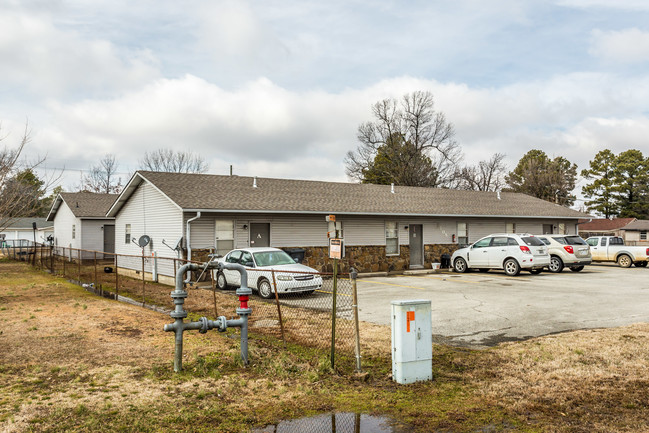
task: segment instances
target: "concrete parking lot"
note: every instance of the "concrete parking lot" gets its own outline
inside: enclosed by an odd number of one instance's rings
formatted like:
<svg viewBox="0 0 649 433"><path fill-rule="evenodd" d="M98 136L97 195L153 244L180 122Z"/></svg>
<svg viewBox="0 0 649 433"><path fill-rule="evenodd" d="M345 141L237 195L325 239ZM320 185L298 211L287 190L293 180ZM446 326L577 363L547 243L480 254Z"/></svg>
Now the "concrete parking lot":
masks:
<svg viewBox="0 0 649 433"><path fill-rule="evenodd" d="M474 272L465 274L449 273L367 278L358 279L359 315L361 320L390 326L391 300L428 299L432 304L433 341L460 346L481 347L493 345L503 341L517 340L571 330L620 326L640 322L649 322L649 268L620 268L612 264L597 264L586 267L582 272L577 273L566 270L559 274L543 273L535 276L523 271L519 277L508 277L502 271Z"/></svg>

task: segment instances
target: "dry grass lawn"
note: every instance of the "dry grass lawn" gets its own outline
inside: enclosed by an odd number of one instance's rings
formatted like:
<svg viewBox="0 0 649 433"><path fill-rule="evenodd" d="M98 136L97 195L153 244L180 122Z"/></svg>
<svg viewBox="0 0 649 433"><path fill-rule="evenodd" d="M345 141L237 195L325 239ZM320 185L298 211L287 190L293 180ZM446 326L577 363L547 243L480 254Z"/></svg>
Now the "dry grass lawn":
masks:
<svg viewBox="0 0 649 433"><path fill-rule="evenodd" d="M251 333L251 366L244 369L239 362L238 333L188 333L185 342L185 373L172 375L173 335L162 331L163 324L171 322L170 317L150 310L101 298L58 278L33 270L23 263L0 262L0 432L55 431L208 431L239 432L291 417L338 410L390 415L413 431L478 432L518 431L531 432L649 432L649 324L639 324L623 328L572 332L503 345L488 350L476 351L439 346L434 346L434 382L399 387L390 380L390 333L387 327L362 324L365 376L354 376L350 369L328 369L328 353L297 345L284 346L271 336ZM196 292L193 302L208 302L212 294Z"/></svg>

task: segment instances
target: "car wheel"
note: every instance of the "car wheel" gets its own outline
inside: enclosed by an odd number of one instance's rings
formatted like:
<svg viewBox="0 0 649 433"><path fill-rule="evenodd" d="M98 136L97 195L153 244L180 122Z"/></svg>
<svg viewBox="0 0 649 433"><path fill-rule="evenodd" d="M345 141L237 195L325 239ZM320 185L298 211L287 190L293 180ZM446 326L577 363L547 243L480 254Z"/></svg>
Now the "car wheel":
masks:
<svg viewBox="0 0 649 433"><path fill-rule="evenodd" d="M455 260L454 264L454 268L455 272L462 273L466 272L468 268L466 261L462 258L460 257Z"/></svg>
<svg viewBox="0 0 649 433"><path fill-rule="evenodd" d="M269 298L273 297L274 291L273 293L272 287L270 283L266 278L262 279L258 282L258 291L260 296L265 299L269 299Z"/></svg>
<svg viewBox="0 0 649 433"><path fill-rule="evenodd" d="M584 268L583 264L582 266L574 266L570 267L570 270L574 272L579 272L584 269Z"/></svg>
<svg viewBox="0 0 649 433"><path fill-rule="evenodd" d="M619 266L623 268L627 268L631 267L632 263L633 263L631 257L625 254L624 254L620 256L619 255L617 262Z"/></svg>
<svg viewBox="0 0 649 433"><path fill-rule="evenodd" d="M540 274L542 271L542 269L531 269L529 272L532 274Z"/></svg>
<svg viewBox="0 0 649 433"><path fill-rule="evenodd" d="M221 290L225 290L228 289L228 285L227 281L223 272L219 272L217 275L216 284L217 288Z"/></svg>
<svg viewBox="0 0 649 433"><path fill-rule="evenodd" d="M487 268L482 268L478 269L480 271L478 272L485 273L489 271L489 269Z"/></svg>
<svg viewBox="0 0 649 433"><path fill-rule="evenodd" d="M564 266L563 262L560 257L555 256L551 256L551 258L549 268L550 272L557 273L561 272L563 270Z"/></svg>
<svg viewBox="0 0 649 433"><path fill-rule="evenodd" d="M642 262L636 262L633 264L637 267L647 267L647 263L649 262L644 261Z"/></svg>
<svg viewBox="0 0 649 433"><path fill-rule="evenodd" d="M505 261L504 265L504 269L505 273L509 276L517 276L520 272L520 266L516 260L514 259L509 259Z"/></svg>

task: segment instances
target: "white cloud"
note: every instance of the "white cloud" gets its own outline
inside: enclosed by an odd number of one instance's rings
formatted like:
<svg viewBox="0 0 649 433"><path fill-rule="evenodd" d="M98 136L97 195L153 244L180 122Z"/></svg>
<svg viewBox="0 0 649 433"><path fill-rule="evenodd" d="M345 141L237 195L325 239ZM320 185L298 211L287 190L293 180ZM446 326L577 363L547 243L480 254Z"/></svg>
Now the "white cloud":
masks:
<svg viewBox="0 0 649 433"><path fill-rule="evenodd" d="M612 62L629 63L640 63L649 62L649 33L635 28L618 31L608 31L594 30L592 33L592 44L589 53L606 61Z"/></svg>
<svg viewBox="0 0 649 433"><path fill-rule="evenodd" d="M498 152L507 154L509 166L513 166L524 153L534 148L542 149L552 156L563 156L583 167L603 147L617 151L636 146L647 136L648 118L637 113L646 111L646 102L649 98L649 85L640 81L618 82L611 77L600 74L569 74L541 82L521 83L492 89L475 89L465 84L445 83L408 77L384 80L362 89L350 89L337 93L318 91L293 91L283 88L264 78L252 81L239 89L227 90L191 75L178 79L163 79L121 97L103 101L91 100L68 104L56 103L49 106L51 119L34 141L34 145L58 149L49 160L72 161L87 161L85 168L105 153L115 153L125 170L135 170L144 152L162 148L189 149L202 154L211 164L211 172L228 173L232 163L237 174L290 178L301 178L345 181L344 160L346 152L357 148L356 131L359 124L371 119L370 104L387 97L398 97L413 90L431 90L436 98L436 106L454 124L468 163L475 163Z"/></svg>
<svg viewBox="0 0 649 433"><path fill-rule="evenodd" d="M3 78L3 85L7 86L12 85L12 91L16 91L16 85L40 97L59 96L68 92L76 92L80 91L103 94L109 91L131 89L158 75L155 65L156 61L149 51L121 51L108 41L99 39L93 40L83 39L77 32L56 28L48 14L30 14L5 10L0 15L0 59L0 74Z"/></svg>

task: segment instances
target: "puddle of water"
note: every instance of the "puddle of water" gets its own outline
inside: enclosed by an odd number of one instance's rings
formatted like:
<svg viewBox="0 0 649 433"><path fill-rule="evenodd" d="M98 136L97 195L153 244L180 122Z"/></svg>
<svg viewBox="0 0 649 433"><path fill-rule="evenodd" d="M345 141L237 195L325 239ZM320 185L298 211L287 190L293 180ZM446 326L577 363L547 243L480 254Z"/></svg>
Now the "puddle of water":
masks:
<svg viewBox="0 0 649 433"><path fill-rule="evenodd" d="M391 419L386 417L374 416L364 414L350 413L331 413L305 418L283 421L275 425L269 425L265 427L251 430L251 433L403 433L409 431L405 426L398 424Z"/></svg>

